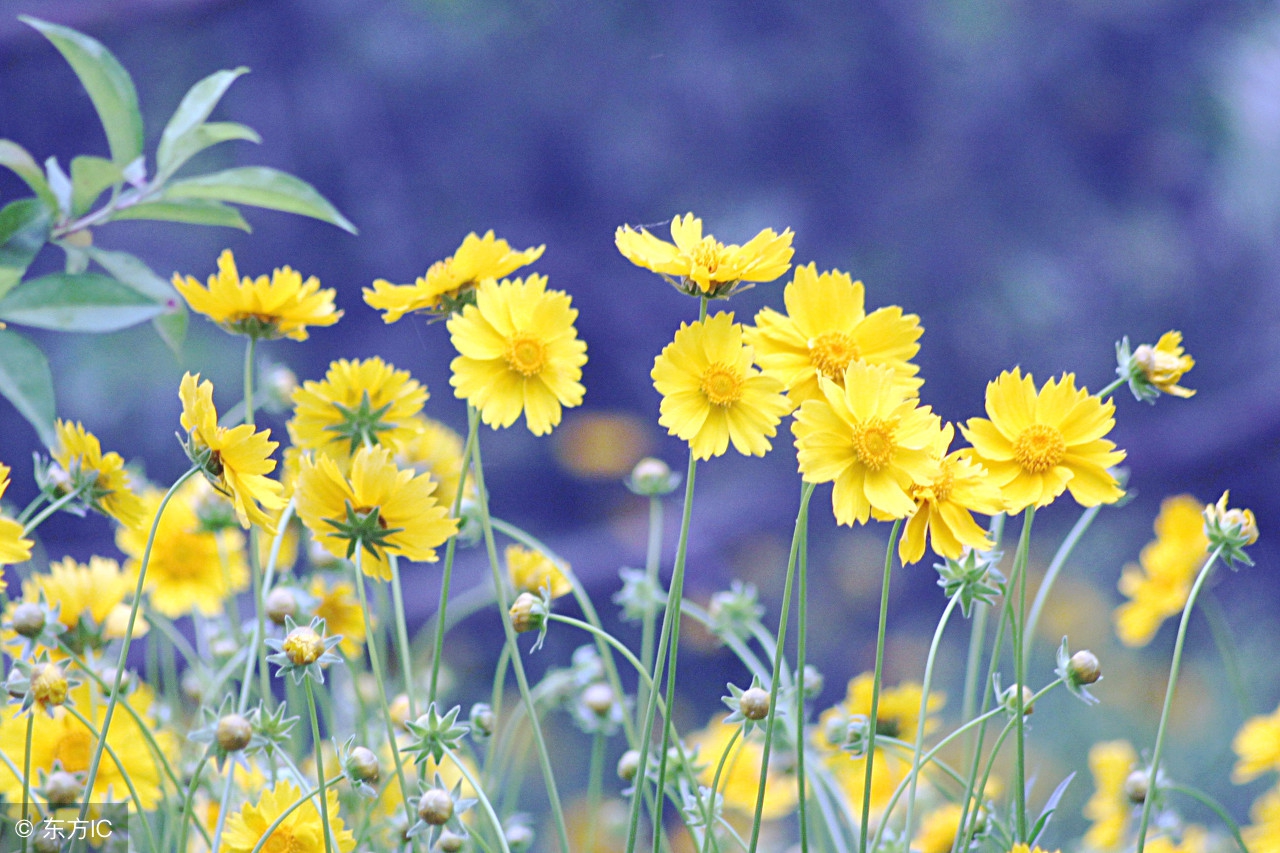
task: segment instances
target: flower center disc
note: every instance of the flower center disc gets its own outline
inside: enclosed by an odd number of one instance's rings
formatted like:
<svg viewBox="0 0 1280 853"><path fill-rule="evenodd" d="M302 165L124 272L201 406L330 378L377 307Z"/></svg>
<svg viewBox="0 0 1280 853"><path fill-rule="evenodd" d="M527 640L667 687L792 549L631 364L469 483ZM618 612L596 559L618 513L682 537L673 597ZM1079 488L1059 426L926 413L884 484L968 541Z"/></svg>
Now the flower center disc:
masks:
<svg viewBox="0 0 1280 853"><path fill-rule="evenodd" d="M859 461L871 470L878 471L887 466L892 459L895 449L891 427L879 418L872 418L854 431L853 442L855 453Z"/></svg>
<svg viewBox="0 0 1280 853"><path fill-rule="evenodd" d="M526 377L536 376L545 366L545 348L541 341L531 336L518 334L509 341L506 360L510 368Z"/></svg>
<svg viewBox="0 0 1280 853"><path fill-rule="evenodd" d="M726 407L741 399L742 389L742 383L736 372L718 361L709 366L702 376L700 384L700 389L708 401L714 405Z"/></svg>
<svg viewBox="0 0 1280 853"><path fill-rule="evenodd" d="M692 259L695 266L703 269L711 276L715 275L724 257L724 246L717 241L710 237L704 237L702 241L695 247L692 253Z"/></svg>
<svg viewBox="0 0 1280 853"><path fill-rule="evenodd" d="M1044 424L1033 424L1023 430L1014 442L1013 453L1015 459L1025 471L1035 474L1044 474L1059 464L1065 456L1067 448L1064 437L1057 428Z"/></svg>
<svg viewBox="0 0 1280 853"><path fill-rule="evenodd" d="M808 345L811 362L823 375L839 384L843 384L845 370L851 362L861 357L860 349L850 335L838 330L824 333L809 341Z"/></svg>
<svg viewBox="0 0 1280 853"><path fill-rule="evenodd" d="M281 827L273 831L263 848L263 853L300 853L305 849L301 840L297 839L293 832Z"/></svg>
<svg viewBox="0 0 1280 853"><path fill-rule="evenodd" d="M65 731L56 743L52 760L61 762L63 770L73 773L88 769L93 745L90 734L82 728Z"/></svg>

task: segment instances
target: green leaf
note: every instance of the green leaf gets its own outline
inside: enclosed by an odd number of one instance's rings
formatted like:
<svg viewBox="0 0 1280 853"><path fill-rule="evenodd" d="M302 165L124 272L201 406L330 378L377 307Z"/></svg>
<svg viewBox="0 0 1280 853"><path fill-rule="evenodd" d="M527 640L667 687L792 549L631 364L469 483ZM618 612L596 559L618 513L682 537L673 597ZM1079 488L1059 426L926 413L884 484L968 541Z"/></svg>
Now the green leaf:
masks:
<svg viewBox="0 0 1280 853"><path fill-rule="evenodd" d="M167 166L160 166L159 177L166 179L191 157L207 148L225 141L240 140L261 143L261 138L252 128L233 122L212 122L199 125L176 141L170 154L173 159Z"/></svg>
<svg viewBox="0 0 1280 853"><path fill-rule="evenodd" d="M88 94L104 127L113 160L122 167L137 158L143 151L143 125L135 87L129 75L114 56L98 41L75 30L21 14L19 19L42 33L61 53L74 70Z"/></svg>
<svg viewBox="0 0 1280 853"><path fill-rule="evenodd" d="M73 216L79 216L87 212L92 204L108 187L124 181L121 167L109 160L94 156L77 156L71 162L72 199L71 210Z"/></svg>
<svg viewBox="0 0 1280 853"><path fill-rule="evenodd" d="M231 84L240 76L248 72L248 68L240 67L233 70L218 71L193 85L186 94L166 126L157 149L157 171L162 174L171 174L197 150L186 151L183 143L204 123Z"/></svg>
<svg viewBox="0 0 1280 853"><path fill-rule="evenodd" d="M16 285L47 240L50 232L50 211L38 198L28 198L14 201L0 210L0 298Z"/></svg>
<svg viewBox="0 0 1280 853"><path fill-rule="evenodd" d="M215 201L199 199L186 199L179 201L150 201L119 209L110 216L110 221L129 220L153 220L238 228L249 233L251 228L237 209Z"/></svg>
<svg viewBox="0 0 1280 853"><path fill-rule="evenodd" d="M166 304L166 308L174 310L182 303L181 297L173 286L149 268L145 263L135 256L126 252L110 251L91 247L86 250L90 258L108 272L119 282L129 287L139 294L153 301Z"/></svg>
<svg viewBox="0 0 1280 853"><path fill-rule="evenodd" d="M0 165L11 170L19 176L45 204L51 210L57 210L57 202L40 166L30 154L21 146L7 139L0 139Z"/></svg>
<svg viewBox="0 0 1280 853"><path fill-rule="evenodd" d="M54 420L55 412L52 375L47 360L38 347L25 337L11 330L0 330L0 391L31 424L46 446L51 447L55 444Z"/></svg>
<svg viewBox="0 0 1280 853"><path fill-rule="evenodd" d="M189 315L185 304L179 304L177 311L161 315L152 319L152 324L159 336L169 349L177 356L181 356L181 351L187 331Z"/></svg>
<svg viewBox="0 0 1280 853"><path fill-rule="evenodd" d="M57 273L28 281L0 301L0 319L22 325L60 331L83 332L106 332L120 330L151 319L164 312L167 306L143 296L131 288L107 276L94 273Z"/></svg>
<svg viewBox="0 0 1280 853"><path fill-rule="evenodd" d="M188 198L200 198L261 207L312 217L337 226L353 234L357 233L355 226L309 184L294 176L268 167L239 167L180 181L169 185L162 195L165 199Z"/></svg>

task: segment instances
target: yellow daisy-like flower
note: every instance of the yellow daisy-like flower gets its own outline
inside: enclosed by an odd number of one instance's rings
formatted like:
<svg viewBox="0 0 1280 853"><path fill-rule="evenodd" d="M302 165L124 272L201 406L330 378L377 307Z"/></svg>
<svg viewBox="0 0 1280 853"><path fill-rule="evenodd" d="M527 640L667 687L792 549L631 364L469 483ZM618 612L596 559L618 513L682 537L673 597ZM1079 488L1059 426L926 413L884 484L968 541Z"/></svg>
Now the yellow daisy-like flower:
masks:
<svg viewBox="0 0 1280 853"><path fill-rule="evenodd" d="M780 381L753 368L753 350L744 344L742 325L734 323L731 313L719 313L702 321L683 325L656 359L651 374L656 389L662 396L659 422L670 433L688 442L696 459L707 459L725 454L731 441L735 449L745 455L763 456L769 449L779 421L791 410Z"/></svg>
<svg viewBox="0 0 1280 853"><path fill-rule="evenodd" d="M264 837L268 839L261 849L281 853L322 853L326 852L325 827L317 803L311 798L284 817L278 826L267 835L272 824L302 796L302 791L290 781L284 779L262 795L255 805L246 804L236 813L229 815L223 837L223 846L228 853L250 853ZM350 853L356 846L354 834L347 829L339 813L338 791L332 785L326 789L329 832L334 842L334 850Z"/></svg>
<svg viewBox="0 0 1280 853"><path fill-rule="evenodd" d="M361 445L381 445L397 449L415 434L418 416L428 396L427 390L406 371L397 369L376 356L362 361L337 360L331 363L322 381L307 381L294 392L295 414L287 426L294 445L331 456L343 463L344 468Z"/></svg>
<svg viewBox="0 0 1280 853"><path fill-rule="evenodd" d="M1247 847L1251 853L1280 853L1280 786L1266 791L1252 805L1250 811L1251 824L1243 828L1241 833Z"/></svg>
<svg viewBox="0 0 1280 853"><path fill-rule="evenodd" d="M958 833L963 810L959 803L947 803L933 810L926 815L918 832L911 845L911 850L918 850L922 853L950 853L953 844Z"/></svg>
<svg viewBox="0 0 1280 853"><path fill-rule="evenodd" d="M394 323L407 313L422 311L432 314L450 313L460 307L457 300L486 279L500 279L538 259L543 253L545 246L531 247L523 251L513 251L506 240L496 239L491 229L481 238L472 233L467 236L454 255L431 265L425 276L418 278L413 285L396 285L382 279L375 280L372 289L363 289L364 301L375 309L383 311L384 323Z"/></svg>
<svg viewBox="0 0 1280 853"><path fill-rule="evenodd" d="M1126 780L1139 761L1139 757L1130 743L1122 740L1095 743L1089 750L1088 762L1094 782L1094 792L1083 808L1084 817L1092 823L1085 836L1085 844L1091 849L1103 851L1119 849L1124 839L1126 827L1134 808L1124 789Z"/></svg>
<svg viewBox="0 0 1280 853"><path fill-rule="evenodd" d="M1280 706L1273 714L1254 716L1247 720L1236 734L1232 746L1239 758L1233 770L1232 781L1237 784L1246 784L1266 772L1280 771Z"/></svg>
<svg viewBox="0 0 1280 853"><path fill-rule="evenodd" d="M1119 589L1130 600L1115 609L1113 616L1117 635L1126 646L1134 647L1147 645L1165 620L1182 612L1195 577L1207 559L1209 542L1205 534L1202 515L1203 505L1190 495L1178 495L1164 500L1154 524L1156 538L1141 550L1138 564L1126 564L1119 581Z"/></svg>
<svg viewBox="0 0 1280 853"><path fill-rule="evenodd" d="M170 500L156 530L145 581L151 605L156 611L172 619L197 612L205 616L215 616L223 612L226 600L247 586L249 578L244 549L245 537L235 528L208 529L201 521L196 508L210 496L212 490L204 480L191 479L186 482ZM128 557L124 568L136 580L150 532L150 524L121 529L116 533L116 544ZM163 496L159 490L151 490L142 496L149 517L154 517Z"/></svg>
<svg viewBox="0 0 1280 853"><path fill-rule="evenodd" d="M1030 846L1021 842L1015 844L1010 848L1009 853L1049 853L1038 846ZM1060 851L1052 851L1052 853L1060 853Z"/></svg>
<svg viewBox="0 0 1280 853"><path fill-rule="evenodd" d="M756 361L766 374L774 375L786 384L790 398L797 404L810 399L820 399L819 375L842 385L847 366L855 360L891 367L905 384L918 389L924 382L915 376L920 368L909 361L919 350L918 340L923 332L916 315L905 315L899 306L881 308L868 315L864 309L864 286L839 269L818 274L814 264L795 268L794 278L783 291L787 314L764 307L755 317L755 327L745 328L746 342L754 348Z"/></svg>
<svg viewBox="0 0 1280 853"><path fill-rule="evenodd" d="M702 221L689 213L682 217L676 215L671 224L672 243L659 239L642 227L638 232L626 224L616 230L615 243L622 255L636 265L678 280L672 282L689 295L726 296L741 282L768 282L777 279L788 270L794 251L791 246L793 235L789 228L778 234L771 229L764 229L745 245L725 245L709 235L703 236Z"/></svg>
<svg viewBox="0 0 1280 853"><path fill-rule="evenodd" d="M989 419L973 418L961 430L973 447L974 453L1003 492L1008 512L1017 513L1030 506L1045 507L1067 489L1082 507L1113 503L1124 495L1115 478L1106 470L1124 460L1126 453L1115 449L1115 444L1103 437L1114 427L1114 403L1109 399L1104 402L1075 387L1075 375L1067 373L1059 380L1049 379L1037 394L1033 378L1017 369L1003 373L987 386L985 406Z"/></svg>
<svg viewBox="0 0 1280 853"><path fill-rule="evenodd" d="M903 384L891 368L855 361L847 368L843 387L823 377L819 380L823 398L805 401L797 411L792 426L802 478L809 483L834 482L832 503L836 521L841 524L866 523L874 511L877 518L903 518L915 512L918 506L911 494L912 486L927 486L940 476L940 465L935 449L942 437L940 420L927 406L921 407L911 388Z"/></svg>
<svg viewBox="0 0 1280 853"><path fill-rule="evenodd" d="M438 498L444 504L451 507L465 469L463 457L465 446L462 437L441 422L425 417L411 419L415 429L412 435L404 441L396 455L396 463L402 467L411 467L422 473L428 473L439 485L437 491ZM463 497L474 494L474 486L468 473Z"/></svg>
<svg viewBox="0 0 1280 853"><path fill-rule="evenodd" d="M274 270L270 278L264 276L239 278L232 251L223 250L218 259L218 274L209 276L207 287L202 287L195 278L174 273L172 283L193 310L208 317L228 332L258 339L274 339L286 337L299 342L308 338L307 326L323 327L335 324L344 312L334 309L334 289L320 289L319 279L312 276L303 281L301 274L287 266Z"/></svg>
<svg viewBox="0 0 1280 853"><path fill-rule="evenodd" d="M945 558L960 559L966 546L981 551L994 547L984 531L972 518L972 511L994 516L1004 509L1000 492L990 481L984 468L973 461L970 452L964 449L946 454L954 435L954 427L947 423L943 428L936 448L939 459L938 473L926 483L913 485L908 491L918 507L908 520L899 543L899 556L903 565L918 562L924 555L926 533L934 553Z"/></svg>
<svg viewBox="0 0 1280 853"><path fill-rule="evenodd" d="M724 762L717 790L724 798L724 809L752 816L755 810L763 755L763 732L757 729L749 735L738 737ZM687 738L690 748L697 748L697 762L705 766L698 778L699 783L709 788L715 779L716 769L735 731L741 728L739 724L726 724L719 719L713 719L706 728L692 734ZM785 817L796 809L798 799L795 775L772 762L766 777L762 819L769 820ZM776 757L780 754L775 750L772 755Z"/></svg>
<svg viewBox="0 0 1280 853"><path fill-rule="evenodd" d="M23 602L38 602L41 596L51 605L58 605L59 622L68 630L64 636L74 648L85 640L85 635L102 631L103 639L116 639L124 636L130 606L125 602L131 598L136 586L136 577L120 567L116 560L92 555L88 564L82 564L70 557L50 564L48 574L38 573L23 581ZM147 631L147 623L140 616L135 623L134 636L140 636Z"/></svg>
<svg viewBox="0 0 1280 853"><path fill-rule="evenodd" d="M25 538L23 525L8 517L0 516L0 566L25 562L30 558L33 541ZM10 482L10 467L0 463L0 498L6 492ZM2 576L0 576L0 593L7 588Z"/></svg>
<svg viewBox="0 0 1280 853"><path fill-rule="evenodd" d="M453 345L460 355L450 363L455 396L477 407L484 423L494 428L511 426L523 412L526 424L534 435L548 434L561 420L562 408L581 404L585 390L580 381L586 359L586 344L578 338L573 324L578 314L566 292L546 289L547 278L533 273L528 278L498 283L490 279L482 282L476 292L476 304L464 307L461 313L450 317L447 324Z"/></svg>
<svg viewBox="0 0 1280 853"><path fill-rule="evenodd" d="M350 477L344 477L332 458L321 456L314 460L301 458L296 500L298 514L321 546L336 557L352 558L358 546L366 552L362 560L363 573L385 581L392 578L386 552L391 551L409 560L433 562L438 558L435 549L456 532L457 523L437 500L436 484L429 476L397 468L388 449L361 447L352 459Z"/></svg>
<svg viewBox="0 0 1280 853"><path fill-rule="evenodd" d="M319 577L313 577L307 591L318 600L311 614L325 620L327 636L342 635L342 640L339 646L345 655L353 658L359 651L366 638L365 631L364 612L361 607L353 584L343 581L330 584Z"/></svg>
<svg viewBox="0 0 1280 853"><path fill-rule="evenodd" d="M505 549L505 560L508 573L516 592L527 592L538 595L543 587L549 586L552 598L557 598L572 592L572 584L558 565L543 553L512 544Z"/></svg>
<svg viewBox="0 0 1280 853"><path fill-rule="evenodd" d="M1161 392L1182 398L1188 398L1194 395L1196 391L1180 386L1178 383L1183 375L1194 367L1196 361L1189 355L1185 354L1181 344L1182 334L1174 329L1163 334L1155 346L1144 344L1136 348L1133 353L1134 364L1141 372L1144 380Z"/></svg>
<svg viewBox="0 0 1280 853"><path fill-rule="evenodd" d="M180 395L183 405L181 424L189 433L189 455L200 463L205 475L216 489L232 501L242 527L258 524L270 532L274 531L270 512L283 507L282 485L267 476L277 465L270 457L279 443L269 440L270 430L256 431L253 425L243 424L229 429L218 425L218 416L212 400L213 386L210 381L199 382L199 374L185 373L180 386Z"/></svg>
<svg viewBox="0 0 1280 853"><path fill-rule="evenodd" d="M98 438L84 428L79 422L73 423L59 419L55 423L56 445L50 454L69 478L69 488L83 487L80 497L88 505L128 526L141 524L143 511L140 499L130 488L130 477L119 454L114 452L103 453Z"/></svg>

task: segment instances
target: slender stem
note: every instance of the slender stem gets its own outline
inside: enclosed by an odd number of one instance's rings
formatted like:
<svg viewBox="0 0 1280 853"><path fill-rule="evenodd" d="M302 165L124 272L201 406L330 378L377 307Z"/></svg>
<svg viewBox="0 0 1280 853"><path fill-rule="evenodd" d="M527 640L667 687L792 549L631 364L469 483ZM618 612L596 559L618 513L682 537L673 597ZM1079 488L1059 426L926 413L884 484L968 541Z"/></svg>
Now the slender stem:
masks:
<svg viewBox="0 0 1280 853"><path fill-rule="evenodd" d="M440 597L436 615L436 632L432 655L431 677L428 695L428 705L436 701L443 650L444 636L448 626L446 615L458 538L455 533L447 542L443 567ZM460 516L461 501L464 495L470 456L477 437L479 419L469 406L468 432L463 454L462 466L458 485L452 500L449 517L456 519Z"/></svg>
<svg viewBox="0 0 1280 853"><path fill-rule="evenodd" d="M1241 853L1250 853L1243 839L1238 825L1225 808L1213 798L1196 788L1167 782L1164 786L1164 790L1181 794L1190 797L1210 809L1224 822L1240 849Z"/></svg>
<svg viewBox="0 0 1280 853"><path fill-rule="evenodd" d="M452 761L461 774L476 792L476 796L492 825L502 850L510 853L502 825L490 801L479 782L467 768L466 764L449 748L445 747L445 753Z"/></svg>
<svg viewBox="0 0 1280 853"><path fill-rule="evenodd" d="M1026 803L1025 718L1025 699L1023 692L1026 679L1027 622L1026 617L1027 564L1029 553L1030 535L1035 515L1035 506L1028 506L1024 512L1023 525L1016 554L1013 575L1018 588L1018 603L1013 626L1015 680L1014 689L1014 720L1016 740L1016 762L1014 786L1017 834L1016 839L1020 842L1026 843L1028 831Z"/></svg>
<svg viewBox="0 0 1280 853"><path fill-rule="evenodd" d="M1030 655L1040 615L1050 592L1062 568L1077 544L1101 510L1101 505L1086 508L1059 547L1044 575L1026 620L1023 655Z"/></svg>
<svg viewBox="0 0 1280 853"><path fill-rule="evenodd" d="M708 853L712 838L714 834L711 830L711 821L714 816L715 803L720 781L726 762L743 730L742 726L737 726L733 732L719 758L713 778L709 800L712 814L706 815L707 827L700 853Z"/></svg>
<svg viewBox="0 0 1280 853"><path fill-rule="evenodd" d="M603 774L606 740L603 730L598 730L592 734L592 744L588 772L588 784L586 798L587 821L585 849L595 850L598 822L598 816Z"/></svg>
<svg viewBox="0 0 1280 853"><path fill-rule="evenodd" d="M75 707L68 705L62 706L88 730L91 736L96 737L117 768L124 783L128 790L138 817L141 821L150 849L157 849L154 832L142 806L142 801L134 783L113 747L106 743L106 731L105 724L101 731L96 730L88 719ZM94 799L91 785L87 784L83 788L85 799L80 819L81 823L86 819L87 807ZM88 843L88 837L81 839Z"/></svg>
<svg viewBox="0 0 1280 853"><path fill-rule="evenodd" d="M28 709L25 736L25 745L22 784L22 821L28 821L30 812L30 801L31 757L35 714L35 707ZM29 849L29 835L23 835L22 849L24 853Z"/></svg>
<svg viewBox="0 0 1280 853"><path fill-rule="evenodd" d="M295 811L314 797L324 786L318 786L303 794L288 807L279 814L264 830L250 853L262 853L264 847L279 826ZM339 775L327 780L324 784L333 785L339 782L343 776Z"/></svg>
<svg viewBox="0 0 1280 853"><path fill-rule="evenodd" d="M178 851L188 851L187 841L189 828L193 820L192 810L197 787L204 770L210 760L207 752L201 758L193 773L183 800L183 808L180 818L180 825L178 843L174 849ZM212 848L212 843L206 833L205 842ZM196 821L197 825L203 829L203 823Z"/></svg>
<svg viewBox="0 0 1280 853"><path fill-rule="evenodd" d="M17 522L24 525L25 532L25 523L28 517L43 503L48 499L48 495L44 491L40 491L16 517Z"/></svg>
<svg viewBox="0 0 1280 853"><path fill-rule="evenodd" d="M1120 387L1128 382L1128 377L1118 377L1094 395L1099 399L1103 399L1110 395Z"/></svg>
<svg viewBox="0 0 1280 853"><path fill-rule="evenodd" d="M265 614L265 596L271 588L274 578L274 571L283 542L284 532L294 513L297 499L292 497L281 514L268 558L265 573L259 571L256 555L256 542L251 549L251 563L250 572L253 579L256 618L249 652L246 657L244 672L241 681L241 690L238 702L238 712L244 714L248 706L255 665L260 675L260 692L264 707L268 707L273 696L270 684L266 655L265 635L266 631Z"/></svg>
<svg viewBox="0 0 1280 853"><path fill-rule="evenodd" d="M81 486L61 496L44 508L33 518L24 524L22 535L27 536L37 529L41 523L64 506L78 499L85 488Z"/></svg>
<svg viewBox="0 0 1280 853"><path fill-rule="evenodd" d="M663 534L663 523L664 509L661 497L653 494L649 501L649 516L645 568L648 589L654 591L658 590ZM654 639L657 605L656 600L653 607L646 608L642 616L641 659L646 671L652 671L654 649ZM638 692L637 699L638 706L644 706L648 700L647 692Z"/></svg>
<svg viewBox="0 0 1280 853"><path fill-rule="evenodd" d="M866 853L870 810L878 710L883 668L891 572L895 547L903 525L903 519L897 519L894 524L888 542L884 564L875 657L873 685L868 727L863 798L859 830L859 853Z"/></svg>
<svg viewBox="0 0 1280 853"><path fill-rule="evenodd" d="M391 573L391 589L393 605L392 609L394 618L401 675L408 700L409 714L411 718L416 719L418 715L414 696L416 692L414 687L412 661L405 611L398 557L394 552L388 556Z"/></svg>
<svg viewBox="0 0 1280 853"><path fill-rule="evenodd" d="M313 750L316 763L317 787L322 828L322 832L326 853L333 853L332 835L329 819L323 760L323 743L321 739L316 705L312 683L312 678L304 678L304 686L311 725Z"/></svg>
<svg viewBox="0 0 1280 853"><path fill-rule="evenodd" d="M797 766L796 773L801 853L808 853L808 821L805 760L806 692L805 678L807 633L807 526L801 533L801 541L798 559L798 643L796 673L796 758Z"/></svg>
<svg viewBox="0 0 1280 853"><path fill-rule="evenodd" d="M928 703L934 666L943 633L951 615L960 598L958 591L949 601L935 630L926 661L925 671L921 691L921 698L917 720L917 729L910 775L910 785L906 808L905 825L903 837L909 842L913 836L914 822L914 810L928 710Z"/></svg>

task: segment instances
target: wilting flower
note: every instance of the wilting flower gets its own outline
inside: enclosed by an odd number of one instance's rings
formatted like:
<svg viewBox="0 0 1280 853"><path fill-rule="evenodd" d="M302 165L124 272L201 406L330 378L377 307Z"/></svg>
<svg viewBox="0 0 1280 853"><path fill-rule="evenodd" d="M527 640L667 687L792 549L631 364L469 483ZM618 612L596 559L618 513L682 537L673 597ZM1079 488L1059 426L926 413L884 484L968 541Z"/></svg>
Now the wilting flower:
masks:
<svg viewBox="0 0 1280 853"><path fill-rule="evenodd" d="M322 381L307 381L294 392L295 414L288 424L289 433L295 445L304 449L317 450L346 464L361 445L382 445L397 449L414 435L417 425L416 419L428 397L427 390L406 371L397 369L376 357L360 361L338 360L331 363Z"/></svg>
<svg viewBox="0 0 1280 853"><path fill-rule="evenodd" d="M425 275L417 279L413 285L396 285L382 279L374 281L372 289L367 288L363 291L365 302L375 309L384 311L383 318L386 323L395 322L407 313L421 311L435 315L451 313L461 308L465 298L482 280L499 279L536 260L543 254L544 246L532 247L523 251L513 251L505 239L496 239L491 229L481 238L472 233L467 236L454 255L432 264Z"/></svg>
<svg viewBox="0 0 1280 853"><path fill-rule="evenodd" d="M672 220L671 231L674 244L659 239L643 228L637 231L626 225L616 229L615 242L622 255L635 264L668 277L674 277L673 284L688 295L729 296L740 282L766 282L775 280L787 271L794 251L791 247L793 233L788 229L779 235L771 229L764 229L745 245L725 245L709 235L703 236L702 221L689 213L683 217L677 216Z"/></svg>
<svg viewBox="0 0 1280 853"><path fill-rule="evenodd" d="M546 289L547 277L532 274L523 280L482 282L476 292L476 303L448 319L448 329L458 356L450 364L455 395L477 408L484 423L494 428L511 426L523 412L528 429L535 435L547 434L560 422L563 408L581 404L585 390L580 381L586 359L586 344L578 338L574 323L578 313L566 292Z"/></svg>
<svg viewBox="0 0 1280 853"><path fill-rule="evenodd" d="M313 799L305 799L302 805L292 810L268 836L270 826L299 800L303 800L303 792L290 781L284 779L263 794L256 804L247 803L237 812L228 817L223 838L223 845L229 853L250 853L266 836L269 840L260 849L293 853L322 853L326 852L325 829L318 806ZM347 853L355 849L356 841L352 832L348 830L339 814L338 791L332 786L325 791L328 816L328 830L334 842L334 850Z"/></svg>
<svg viewBox="0 0 1280 853"><path fill-rule="evenodd" d="M517 592L529 592L536 595L544 587L549 587L552 599L571 593L573 586L558 565L543 553L512 544L505 549L505 561L512 584Z"/></svg>
<svg viewBox="0 0 1280 853"><path fill-rule="evenodd" d="M1280 771L1280 706L1273 714L1254 716L1247 720L1236 734L1232 746L1239 759L1233 769L1232 781L1238 784L1246 784L1266 772Z"/></svg>
<svg viewBox="0 0 1280 853"><path fill-rule="evenodd" d="M1142 344L1130 353L1128 337L1124 338L1117 346L1117 374L1127 382L1135 398L1152 404L1162 393L1188 399L1195 394L1195 390L1182 387L1178 383L1183 375L1194 367L1196 361L1189 355L1185 354L1181 345L1182 337L1179 331L1170 331L1163 334L1155 346Z"/></svg>
<svg viewBox="0 0 1280 853"><path fill-rule="evenodd" d="M742 326L733 322L733 313L719 313L702 321L683 325L656 359L651 374L655 387L662 396L659 423L671 433L688 442L695 457L703 460L726 453L730 441L742 454L762 456L772 447L770 442L782 417L790 411L790 403L782 396L783 386L778 380L760 373L752 365L753 351L743 343Z"/></svg>
<svg viewBox="0 0 1280 853"><path fill-rule="evenodd" d="M1164 620L1181 613L1186 603L1193 581L1207 559L1209 542L1204 530L1202 515L1203 505L1190 495L1178 495L1164 500L1154 524L1156 538L1141 550L1138 565L1126 564L1119 581L1119 589L1130 600L1118 607L1113 614L1117 635L1127 646L1143 646L1149 643Z"/></svg>
<svg viewBox="0 0 1280 853"><path fill-rule="evenodd" d="M717 791L724 796L723 809L750 816L755 811L763 753L763 732L758 731L738 737L724 762ZM717 766L733 735L742 726L722 722L719 713L705 728L688 736L688 744L697 749L698 765L701 769L698 782L710 789L715 776ZM794 811L798 800L795 775L772 763L766 777L762 819L769 820L783 817ZM779 754L776 749L773 753L775 760Z"/></svg>
<svg viewBox="0 0 1280 853"><path fill-rule="evenodd" d="M994 482L1002 489L1009 513L1017 513L1032 505L1039 507L1047 505L1068 489L1082 507L1113 503L1124 495L1115 478L1106 470L1124 460L1125 452L1116 450L1114 443L1103 438L1114 427L1114 403L1093 397L1084 389L1076 390L1074 374L1064 374L1060 380L1049 379L1037 394L1032 377L1015 368L988 384L985 397L988 419L972 418L960 429L972 445L975 457L986 467Z"/></svg>
<svg viewBox="0 0 1280 853"><path fill-rule="evenodd" d="M307 326L328 326L337 322L343 312L335 309L333 289L320 289L319 280L312 276L303 281L301 274L287 266L274 270L271 277L239 278L232 253L228 248L218 257L218 274L209 276L207 287L202 287L195 278L174 273L173 284L194 311L207 316L226 331L259 339L289 338L298 342L308 338Z"/></svg>
<svg viewBox="0 0 1280 853"><path fill-rule="evenodd" d="M1126 826L1133 810L1133 805L1125 790L1125 781L1139 761L1137 753L1127 741L1118 740L1096 743L1089 750L1088 761L1094 784L1094 793L1084 806L1083 815L1092 823L1085 836L1085 843L1089 848L1104 851L1118 849L1123 841Z"/></svg>
<svg viewBox="0 0 1280 853"><path fill-rule="evenodd" d="M927 532L934 553L944 558L959 559L966 547L981 551L990 549L993 545L986 533L972 518L972 511L994 516L1003 510L1003 503L999 490L990 481L984 468L974 462L969 451L961 450L946 454L954 435L954 427L947 423L942 430L935 449L939 458L938 473L926 482L912 485L908 492L918 507L908 520L899 543L899 557L903 564L915 563L923 557Z"/></svg>
<svg viewBox="0 0 1280 853"><path fill-rule="evenodd" d="M137 495L131 490L129 473L125 469L122 457L116 452L103 453L98 438L83 427L79 422L73 423L58 419L55 424L57 440L51 455L68 478L66 489L80 489L79 497L85 504L115 519L126 526L142 523L143 508Z"/></svg>
<svg viewBox="0 0 1280 853"><path fill-rule="evenodd" d="M783 381L794 404L822 397L817 378L821 375L842 386L847 366L855 360L891 367L907 386L919 388L923 381L915 377L920 368L909 361L919 350L918 340L922 333L917 315L905 315L899 306L881 308L868 315L864 309L864 289L861 282L854 282L847 273L835 270L818 274L813 263L795 268L794 279L784 289L785 315L766 307L756 315L755 326L744 329L747 343L753 347L757 363L765 373Z"/></svg>
<svg viewBox="0 0 1280 853"><path fill-rule="evenodd" d="M23 536L23 525L14 520L0 515L0 566L24 562L30 558L33 542ZM10 467L0 463L0 497L4 494L10 484ZM0 591L5 590L5 582L0 576Z"/></svg>

